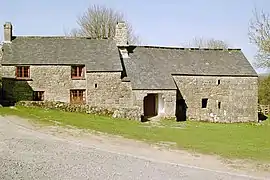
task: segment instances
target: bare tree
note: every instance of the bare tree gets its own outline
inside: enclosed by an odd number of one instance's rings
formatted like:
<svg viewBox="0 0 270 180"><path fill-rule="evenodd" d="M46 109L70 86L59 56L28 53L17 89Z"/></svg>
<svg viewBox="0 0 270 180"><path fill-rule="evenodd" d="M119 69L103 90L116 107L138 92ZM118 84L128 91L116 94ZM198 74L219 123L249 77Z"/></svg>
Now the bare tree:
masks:
<svg viewBox="0 0 270 180"><path fill-rule="evenodd" d="M250 42L256 45L258 49L258 52L255 58L256 58L257 62L253 64L256 66L262 68L270 68L270 14L262 10L259 12L256 8L253 12L253 17L250 21L249 27L249 31L248 35L249 35Z"/></svg>
<svg viewBox="0 0 270 180"><path fill-rule="evenodd" d="M0 62L2 59L3 54L2 51L2 45L0 43Z"/></svg>
<svg viewBox="0 0 270 180"><path fill-rule="evenodd" d="M80 16L79 16L77 20L77 24L79 25L79 28L72 29L69 33L66 33L66 35L71 36L84 36L94 38L113 38L115 34L115 30L117 22L124 21L125 21L128 29L128 37L129 43L138 43L139 41L138 37L134 34L131 24L126 21L123 14L119 12L105 6L95 5L93 5L88 8L86 12L85 12Z"/></svg>
<svg viewBox="0 0 270 180"><path fill-rule="evenodd" d="M3 52L2 47L3 45L1 39L0 40L0 61L2 61Z"/></svg>
<svg viewBox="0 0 270 180"><path fill-rule="evenodd" d="M191 41L190 45L193 46L200 48L204 48L217 49L226 49L230 46L227 43L221 40L217 40L212 38L212 39L196 38L194 38L192 42Z"/></svg>

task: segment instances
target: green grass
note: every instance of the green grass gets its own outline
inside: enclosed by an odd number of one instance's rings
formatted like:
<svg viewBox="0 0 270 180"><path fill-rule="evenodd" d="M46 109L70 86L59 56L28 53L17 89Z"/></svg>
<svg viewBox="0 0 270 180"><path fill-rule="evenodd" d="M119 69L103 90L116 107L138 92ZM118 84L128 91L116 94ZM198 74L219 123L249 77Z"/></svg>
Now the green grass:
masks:
<svg viewBox="0 0 270 180"><path fill-rule="evenodd" d="M183 122L179 123L168 120L163 120L157 127L150 124L142 123L135 121L131 121L123 119L115 119L108 117L91 115L79 113L72 113L53 110L47 110L36 108L17 107L15 108L0 108L0 115L14 115L39 121L36 122L51 123L51 120L59 122L63 125L70 125L79 128L88 129L121 136L128 138L141 140L153 143L163 141L176 143L177 148L190 150L202 153L215 154L229 158L236 158L256 160L270 162L270 122L268 120L261 124L219 124L199 122Z"/></svg>

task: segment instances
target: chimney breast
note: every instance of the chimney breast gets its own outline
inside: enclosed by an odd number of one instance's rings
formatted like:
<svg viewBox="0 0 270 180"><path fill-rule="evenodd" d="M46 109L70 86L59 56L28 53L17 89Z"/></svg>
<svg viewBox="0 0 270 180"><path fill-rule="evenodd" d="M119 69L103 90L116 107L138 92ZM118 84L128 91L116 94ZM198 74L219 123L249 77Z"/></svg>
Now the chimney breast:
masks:
<svg viewBox="0 0 270 180"><path fill-rule="evenodd" d="M115 39L117 46L128 46L128 34L127 27L125 23L126 22L118 22L116 26L115 35Z"/></svg>
<svg viewBox="0 0 270 180"><path fill-rule="evenodd" d="M4 25L4 42L11 42L12 38L12 24L10 22L6 22Z"/></svg>

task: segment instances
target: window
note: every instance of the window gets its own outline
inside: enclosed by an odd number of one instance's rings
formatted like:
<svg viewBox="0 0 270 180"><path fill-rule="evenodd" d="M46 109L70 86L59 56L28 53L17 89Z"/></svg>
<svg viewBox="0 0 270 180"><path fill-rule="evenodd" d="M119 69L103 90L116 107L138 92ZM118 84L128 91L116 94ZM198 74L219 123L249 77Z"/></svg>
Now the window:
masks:
<svg viewBox="0 0 270 180"><path fill-rule="evenodd" d="M207 104L208 100L209 99L205 98L203 99L202 100L202 108L207 108Z"/></svg>
<svg viewBox="0 0 270 180"><path fill-rule="evenodd" d="M73 103L77 104L81 104L85 103L85 90L71 90L70 93L70 102Z"/></svg>
<svg viewBox="0 0 270 180"><path fill-rule="evenodd" d="M220 85L220 81L221 82L219 78L217 81L217 85Z"/></svg>
<svg viewBox="0 0 270 180"><path fill-rule="evenodd" d="M19 66L17 67L16 68L16 77L19 78L30 78L30 67L28 66Z"/></svg>
<svg viewBox="0 0 270 180"><path fill-rule="evenodd" d="M95 84L95 88L97 88L97 84Z"/></svg>
<svg viewBox="0 0 270 180"><path fill-rule="evenodd" d="M33 100L36 101L44 101L44 91L34 91L33 94Z"/></svg>
<svg viewBox="0 0 270 180"><path fill-rule="evenodd" d="M83 78L84 74L84 66L72 66L71 69L71 75L72 79L79 79Z"/></svg>
<svg viewBox="0 0 270 180"><path fill-rule="evenodd" d="M221 102L218 102L218 109L221 109Z"/></svg>

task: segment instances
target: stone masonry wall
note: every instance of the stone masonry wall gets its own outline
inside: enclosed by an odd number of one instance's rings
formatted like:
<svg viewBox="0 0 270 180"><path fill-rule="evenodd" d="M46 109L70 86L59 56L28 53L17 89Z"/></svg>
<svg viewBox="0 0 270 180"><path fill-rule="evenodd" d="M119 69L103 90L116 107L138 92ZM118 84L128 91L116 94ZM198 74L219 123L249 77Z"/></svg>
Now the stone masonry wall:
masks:
<svg viewBox="0 0 270 180"><path fill-rule="evenodd" d="M130 82L122 82L121 79L121 72L93 72L91 73L87 73L87 95L88 93L87 101L89 105L98 106L102 105L114 107L132 107L133 105L133 99L132 90Z"/></svg>
<svg viewBox="0 0 270 180"><path fill-rule="evenodd" d="M139 107L131 107L129 108L125 107L117 108L107 107L109 108L103 107L91 106L86 104L86 105L73 104L61 102L40 101L21 101L17 103L16 102L16 106L37 107L48 109L55 109L68 112L78 112L90 114L101 115L106 116L110 116L114 118L123 118L132 120L136 120L140 121L141 119L141 111Z"/></svg>
<svg viewBox="0 0 270 180"><path fill-rule="evenodd" d="M187 117L190 119L206 121L223 122L248 122L250 121L257 122L258 117L257 110L258 95L257 92L258 89L257 84L257 77L231 77L197 76L174 76L174 79L187 105ZM202 98L208 98L207 108L202 108ZM220 109L217 107L220 101Z"/></svg>
<svg viewBox="0 0 270 180"><path fill-rule="evenodd" d="M30 66L30 80L15 80L15 66L3 66L3 87L6 93L16 101L31 101L33 97L33 91L44 91L44 99L47 101L51 101L70 102L70 89L82 89L86 90L86 103L93 106L127 107L133 107L132 96L132 91L130 82L121 82L121 72L100 72L86 73L86 79L80 80L75 80L71 79L71 66L47 66Z"/></svg>
<svg viewBox="0 0 270 180"><path fill-rule="evenodd" d="M144 97L146 97L148 93L162 94L162 98L164 99L164 109L165 111L163 116L167 118L175 118L176 102L176 90L133 90L134 100L134 105L140 107L142 111L142 115L143 115Z"/></svg>
<svg viewBox="0 0 270 180"><path fill-rule="evenodd" d="M48 66L50 65L42 66L34 66L30 66L30 80L15 80L15 73L16 69L15 66L3 66L2 70L3 80L3 88L8 95L14 97L15 101L28 100L32 100L33 95L32 91L44 91L44 99L48 101L53 101L70 102L70 89L86 89L86 80L71 80L71 66Z"/></svg>

